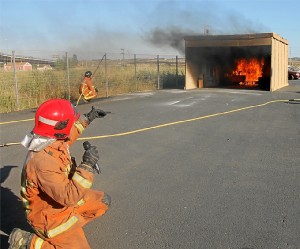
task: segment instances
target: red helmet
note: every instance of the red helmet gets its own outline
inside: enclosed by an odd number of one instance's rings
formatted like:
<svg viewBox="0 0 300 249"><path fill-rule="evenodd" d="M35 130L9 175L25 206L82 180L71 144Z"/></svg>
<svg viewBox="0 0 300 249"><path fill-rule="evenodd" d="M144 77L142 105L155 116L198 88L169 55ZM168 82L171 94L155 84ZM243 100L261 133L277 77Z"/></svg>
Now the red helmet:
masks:
<svg viewBox="0 0 300 249"><path fill-rule="evenodd" d="M35 126L33 130L34 133L42 136L47 137L59 139L63 139L67 138L70 134L71 129L75 121L79 118L80 114L76 110L72 103L70 101L63 99L51 99L41 104L39 108L37 109L35 117Z"/></svg>

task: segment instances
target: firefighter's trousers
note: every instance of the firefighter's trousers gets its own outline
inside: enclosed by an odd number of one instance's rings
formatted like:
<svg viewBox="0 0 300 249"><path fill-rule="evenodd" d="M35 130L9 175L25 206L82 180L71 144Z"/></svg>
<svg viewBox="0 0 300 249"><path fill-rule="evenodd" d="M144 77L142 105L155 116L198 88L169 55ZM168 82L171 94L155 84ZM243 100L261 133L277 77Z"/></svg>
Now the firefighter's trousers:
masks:
<svg viewBox="0 0 300 249"><path fill-rule="evenodd" d="M83 231L82 227L89 222L103 215L108 209L108 205L102 202L104 196L104 192L92 190L90 190L85 198L85 204L74 209L74 213L72 215L77 218L77 222L71 226L64 232L52 238L48 238L43 236L37 232L34 236L31 242L30 249L91 249Z"/></svg>

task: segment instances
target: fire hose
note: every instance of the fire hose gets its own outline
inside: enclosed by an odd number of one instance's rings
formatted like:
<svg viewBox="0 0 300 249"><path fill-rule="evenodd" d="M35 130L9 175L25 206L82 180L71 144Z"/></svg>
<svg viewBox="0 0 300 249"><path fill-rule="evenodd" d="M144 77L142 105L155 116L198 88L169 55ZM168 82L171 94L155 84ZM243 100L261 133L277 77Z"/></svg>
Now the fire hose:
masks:
<svg viewBox="0 0 300 249"><path fill-rule="evenodd" d="M14 145L20 145L23 143L19 142L10 142L12 143L8 143L0 144L0 148L2 147L6 147ZM17 121L13 121L0 123L0 125L14 123L21 122L32 121L35 119L27 119L25 120ZM106 114L111 114L113 113L109 111L105 111ZM82 140L86 138L84 138L79 138L76 140Z"/></svg>
<svg viewBox="0 0 300 249"><path fill-rule="evenodd" d="M78 138L77 140L85 140L100 139L113 137L129 135L146 131L165 127L182 123L190 122L208 118L224 115L244 110L251 109L264 106L268 104L279 102L291 103L295 103L300 104L300 99L290 99L288 100L275 100L266 102L262 104L254 105L232 110L219 113L212 114L189 119L172 122L158 125L150 127L143 128L126 132L114 134L89 137ZM16 142L14 143L10 143L0 144L0 147L6 147L14 145L21 145L21 142ZM6 123L2 123L2 124L6 124L9 122L4 122ZM105 113L109 113L111 112L107 112ZM17 121L13 121L11 122L15 122Z"/></svg>

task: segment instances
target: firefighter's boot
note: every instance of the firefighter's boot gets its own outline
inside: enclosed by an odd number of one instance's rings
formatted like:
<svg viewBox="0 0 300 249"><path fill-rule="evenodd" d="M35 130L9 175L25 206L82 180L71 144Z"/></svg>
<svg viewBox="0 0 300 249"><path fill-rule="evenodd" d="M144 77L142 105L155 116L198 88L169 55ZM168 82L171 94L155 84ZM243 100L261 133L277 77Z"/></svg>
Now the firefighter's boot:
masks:
<svg viewBox="0 0 300 249"><path fill-rule="evenodd" d="M25 249L30 248L30 245L33 234L29 232L27 232L18 228L14 228L12 232L10 233L8 242L10 243L9 249Z"/></svg>

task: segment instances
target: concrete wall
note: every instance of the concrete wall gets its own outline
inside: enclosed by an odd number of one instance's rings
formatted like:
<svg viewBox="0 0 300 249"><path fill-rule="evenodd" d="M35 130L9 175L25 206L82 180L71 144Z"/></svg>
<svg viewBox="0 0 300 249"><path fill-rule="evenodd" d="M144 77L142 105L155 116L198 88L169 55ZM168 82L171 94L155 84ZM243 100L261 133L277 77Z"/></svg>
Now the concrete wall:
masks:
<svg viewBox="0 0 300 249"><path fill-rule="evenodd" d="M271 67L271 76L270 91L274 91L288 85L288 43L286 40L282 40L281 38L274 34L272 38L272 46Z"/></svg>

